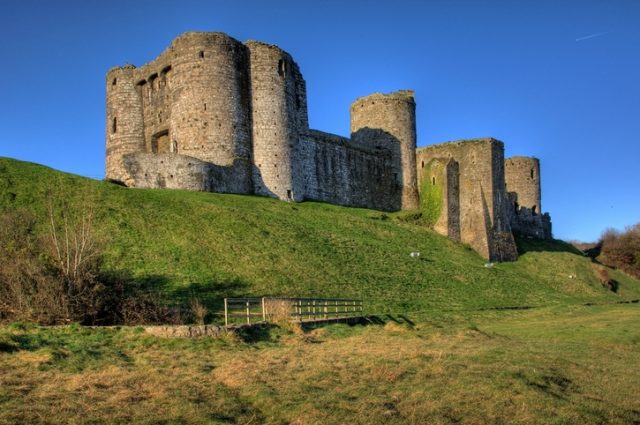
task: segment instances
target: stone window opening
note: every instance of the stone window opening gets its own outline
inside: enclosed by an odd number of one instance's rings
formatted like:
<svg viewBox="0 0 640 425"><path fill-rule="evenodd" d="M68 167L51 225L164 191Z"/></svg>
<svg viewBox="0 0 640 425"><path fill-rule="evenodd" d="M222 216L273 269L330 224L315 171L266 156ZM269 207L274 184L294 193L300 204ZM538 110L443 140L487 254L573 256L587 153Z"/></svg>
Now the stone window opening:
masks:
<svg viewBox="0 0 640 425"><path fill-rule="evenodd" d="M148 80L152 89L155 88L156 84L156 80L159 74L155 73L148 77Z"/></svg>
<svg viewBox="0 0 640 425"><path fill-rule="evenodd" d="M208 110L207 109L207 105L208 104L204 103L204 111Z"/></svg>
<svg viewBox="0 0 640 425"><path fill-rule="evenodd" d="M436 184L436 180L434 176L432 176L432 185L435 185Z"/></svg>
<svg viewBox="0 0 640 425"><path fill-rule="evenodd" d="M285 60L284 59L280 59L278 62L278 74L283 77L286 76L287 70L287 64Z"/></svg>
<svg viewBox="0 0 640 425"><path fill-rule="evenodd" d="M166 153L173 152L173 145L171 141L170 143L169 137L168 130L164 130L152 136L151 145L151 153Z"/></svg>
<svg viewBox="0 0 640 425"><path fill-rule="evenodd" d="M112 133L116 133L117 131L117 119L115 116L112 121Z"/></svg>
<svg viewBox="0 0 640 425"><path fill-rule="evenodd" d="M530 171L530 178L533 179L534 177L534 171L533 167Z"/></svg>
<svg viewBox="0 0 640 425"><path fill-rule="evenodd" d="M533 205L532 210L532 215L537 215L536 209L536 205Z"/></svg>
<svg viewBox="0 0 640 425"><path fill-rule="evenodd" d="M292 192L289 188L287 191L287 200L292 200Z"/></svg>
<svg viewBox="0 0 640 425"><path fill-rule="evenodd" d="M199 52L199 56L202 60L205 56L205 55L204 51L201 51Z"/></svg>
<svg viewBox="0 0 640 425"><path fill-rule="evenodd" d="M112 83L112 84L114 87L117 83L117 78L113 78Z"/></svg>
<svg viewBox="0 0 640 425"><path fill-rule="evenodd" d="M421 161L421 168L424 168L424 161Z"/></svg>

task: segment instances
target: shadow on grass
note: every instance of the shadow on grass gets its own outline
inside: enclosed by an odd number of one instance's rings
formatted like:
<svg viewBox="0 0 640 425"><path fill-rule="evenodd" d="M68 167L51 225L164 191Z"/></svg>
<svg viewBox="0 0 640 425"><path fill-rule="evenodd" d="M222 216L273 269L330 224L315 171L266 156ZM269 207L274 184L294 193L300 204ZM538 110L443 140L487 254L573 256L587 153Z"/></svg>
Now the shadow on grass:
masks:
<svg viewBox="0 0 640 425"><path fill-rule="evenodd" d="M224 297L247 297L247 291L251 286L248 282L237 279L233 279L217 281L182 283L163 275L156 275L134 276L128 271L115 271L111 272L104 272L99 279L109 288L114 297L136 296L142 294L151 294L155 300L179 312L181 318L191 322L192 300L196 300L206 308L210 315L218 316L224 309Z"/></svg>
<svg viewBox="0 0 640 425"><path fill-rule="evenodd" d="M388 314L383 317L386 319L381 319L383 324L390 321L395 323L397 324L410 325L408 326L413 327L415 326L415 322L414 322L406 316L401 314L394 316L390 314Z"/></svg>
<svg viewBox="0 0 640 425"><path fill-rule="evenodd" d="M169 282L161 288L162 292L188 306L192 299L197 299L208 309L213 312L219 312L224 310L224 298L237 297L247 297L246 290L252 286L247 282L236 278L231 280L200 282L194 282L178 287L173 282Z"/></svg>
<svg viewBox="0 0 640 425"><path fill-rule="evenodd" d="M581 256L582 258L586 254L574 246L564 241L552 239L550 240L539 239L522 235L515 235L515 239L519 255L522 255L528 252L565 252Z"/></svg>
<svg viewBox="0 0 640 425"><path fill-rule="evenodd" d="M257 324L240 328L236 334L243 342L250 344L261 342L273 341L277 340L279 336L286 332L280 326L273 324L263 323L261 324Z"/></svg>

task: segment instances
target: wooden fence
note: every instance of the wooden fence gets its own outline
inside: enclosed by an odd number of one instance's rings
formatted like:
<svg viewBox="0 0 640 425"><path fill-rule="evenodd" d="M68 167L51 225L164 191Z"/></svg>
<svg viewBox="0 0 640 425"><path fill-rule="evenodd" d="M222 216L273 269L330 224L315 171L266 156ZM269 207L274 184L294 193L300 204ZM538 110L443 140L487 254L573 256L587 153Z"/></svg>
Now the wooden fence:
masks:
<svg viewBox="0 0 640 425"><path fill-rule="evenodd" d="M345 299L292 298L261 297L263 298L224 298L224 309L225 325L232 323L244 323L249 324L261 322L275 322L287 320L302 322L307 322L346 319L363 316L363 300Z"/></svg>

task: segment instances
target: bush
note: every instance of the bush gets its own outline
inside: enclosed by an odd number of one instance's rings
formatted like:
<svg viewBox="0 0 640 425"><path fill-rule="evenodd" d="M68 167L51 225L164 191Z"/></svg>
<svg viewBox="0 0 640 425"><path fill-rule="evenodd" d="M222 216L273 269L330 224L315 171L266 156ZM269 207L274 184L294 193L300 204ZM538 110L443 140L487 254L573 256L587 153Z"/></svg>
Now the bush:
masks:
<svg viewBox="0 0 640 425"><path fill-rule="evenodd" d="M101 270L103 254L102 245L94 233L93 213L91 197L83 194L81 207L75 208L61 197L50 196L46 224L39 223L33 214L25 210L11 210L0 213L0 322L20 321L49 325L77 322L84 324L121 324L174 323L180 320L180 310L168 307L160 296L137 286L130 277L123 275L105 275Z"/></svg>
<svg viewBox="0 0 640 425"><path fill-rule="evenodd" d="M601 266L595 266L594 264L596 275L602 286L616 293L618 289L618 282L610 277L608 271L605 267Z"/></svg>
<svg viewBox="0 0 640 425"><path fill-rule="evenodd" d="M626 228L624 232L620 232L613 229L607 229L603 234L599 242L600 254L598 257L598 261L611 267L617 268L635 277L640 278L640 223Z"/></svg>

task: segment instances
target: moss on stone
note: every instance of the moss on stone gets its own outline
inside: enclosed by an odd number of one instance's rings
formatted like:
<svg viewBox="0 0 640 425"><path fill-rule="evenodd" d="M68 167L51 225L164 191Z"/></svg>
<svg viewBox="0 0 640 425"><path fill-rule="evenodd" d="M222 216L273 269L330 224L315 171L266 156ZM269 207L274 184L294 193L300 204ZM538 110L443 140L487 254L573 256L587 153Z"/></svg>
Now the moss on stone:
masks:
<svg viewBox="0 0 640 425"><path fill-rule="evenodd" d="M441 174L440 170L435 170L437 165L430 161L424 168L420 182L420 208L424 222L430 227L433 227L440 217L442 213L443 201L443 189L442 180L433 178L433 174Z"/></svg>

